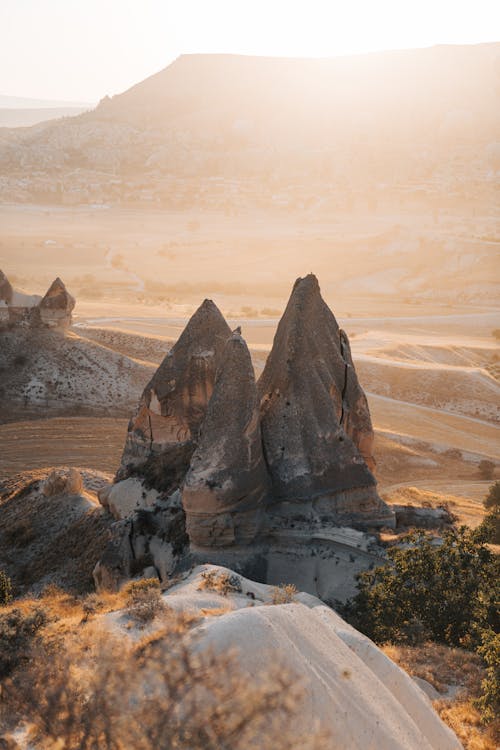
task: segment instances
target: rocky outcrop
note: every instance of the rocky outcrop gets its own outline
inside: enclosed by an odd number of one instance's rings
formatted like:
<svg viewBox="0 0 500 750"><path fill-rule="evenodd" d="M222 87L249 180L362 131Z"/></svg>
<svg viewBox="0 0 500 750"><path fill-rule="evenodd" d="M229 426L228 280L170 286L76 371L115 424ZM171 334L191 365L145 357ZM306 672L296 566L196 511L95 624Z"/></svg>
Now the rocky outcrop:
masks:
<svg viewBox="0 0 500 750"><path fill-rule="evenodd" d="M69 293L59 277L54 280L38 306L40 318L42 323L50 328L67 328L71 325L72 319L72 311L75 305L75 300Z"/></svg>
<svg viewBox="0 0 500 750"><path fill-rule="evenodd" d="M131 514L114 523L111 527L108 542L103 554L92 572L97 590L117 590L124 581L148 568L154 568L156 574L160 580L167 581L177 568L188 551L189 541L186 533L185 516L179 491L169 496L159 497L152 507L136 508Z"/></svg>
<svg viewBox="0 0 500 750"><path fill-rule="evenodd" d="M254 372L249 351L239 332L235 332L227 342L217 375L214 391L209 403L200 438L184 483L182 499L187 521L187 529L192 545L199 547L246 545L253 541L262 524L264 506L269 494L269 480L263 456L258 401Z"/></svg>
<svg viewBox="0 0 500 750"><path fill-rule="evenodd" d="M296 281L285 312L278 326L272 349L258 384L261 401L262 431L265 457L271 477L274 504L281 505L277 515L301 516L306 524L366 526L393 524L393 514L377 495L375 478L367 466L365 455L370 461L373 433L366 399L358 383L349 349L347 337L340 329L331 311L322 299L317 278L312 274Z"/></svg>
<svg viewBox="0 0 500 750"><path fill-rule="evenodd" d="M118 519L126 519L129 547L112 542L105 567L110 573L95 573L99 586L130 568L129 546L137 573L152 565L161 579L192 561L228 562L267 580L291 579L326 597L340 590L344 598L352 593L355 574L382 560L376 540L358 530L394 524L394 514L382 501L377 493L372 452L373 433L367 401L356 375L347 338L321 296L317 278L311 275L297 281L277 331L264 371L256 386L250 354L239 329L232 333L213 301L205 300L144 390L137 412L131 420L122 462L113 487L100 494L101 503ZM156 529L144 534L138 530L147 518ZM301 573L291 577L289 570L294 561L302 566ZM177 516L174 526L170 521L173 507ZM343 589L338 580L347 581Z"/></svg>
<svg viewBox="0 0 500 750"><path fill-rule="evenodd" d="M2 270L0 270L0 302L3 302L8 305L12 304L13 293L13 289L9 281Z"/></svg>
<svg viewBox="0 0 500 750"><path fill-rule="evenodd" d="M60 278L56 278L43 298L38 295L33 295L18 290L14 290L4 273L0 270L0 325L4 326L8 325L18 328L38 329L43 326L53 329L64 329L70 327L72 320L72 311L75 305L75 300L67 290Z"/></svg>
<svg viewBox="0 0 500 750"><path fill-rule="evenodd" d="M167 355L143 392L136 414L130 421L126 443L117 479L122 479L133 473L139 473L147 479L150 484L160 490L169 491L179 486L187 471L214 386L216 372L227 340L231 332L221 313L211 300L205 300L191 318L178 341Z"/></svg>

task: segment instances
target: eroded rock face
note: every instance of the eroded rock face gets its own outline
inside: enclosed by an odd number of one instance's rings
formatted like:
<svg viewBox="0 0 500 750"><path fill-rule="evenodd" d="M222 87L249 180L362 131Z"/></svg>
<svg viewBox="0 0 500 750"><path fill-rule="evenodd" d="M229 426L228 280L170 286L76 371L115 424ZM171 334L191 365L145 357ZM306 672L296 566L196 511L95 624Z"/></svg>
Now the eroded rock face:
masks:
<svg viewBox="0 0 500 750"><path fill-rule="evenodd" d="M229 327L215 304L210 300L205 300L191 318L179 339L165 358L144 391L135 415L130 421L126 443L117 479L122 479L133 473L140 473L152 485L163 491L169 491L178 487L187 471L196 443L200 426L205 416L208 402L212 394L217 369L227 340L231 334Z"/></svg>
<svg viewBox="0 0 500 750"><path fill-rule="evenodd" d="M39 313L41 322L50 328L67 328L71 325L72 319L72 311L75 305L75 300L69 293L59 277L54 280L38 306Z"/></svg>
<svg viewBox="0 0 500 750"><path fill-rule="evenodd" d="M316 277L312 275L297 280L276 333L272 349L258 385L261 402L262 431L265 457L271 477L274 504L286 504L288 518L298 513L309 526L313 521L318 525L338 524L368 526L393 523L393 515L377 495L375 479L364 459L370 460L373 432L366 399L359 385L352 362L347 337L340 329L332 313L322 298Z"/></svg>
<svg viewBox="0 0 500 750"><path fill-rule="evenodd" d="M185 480L182 497L187 523L187 531L192 545L202 547L245 545L254 539L262 524L263 510L269 491L269 480L263 456L258 399L253 367L247 346L239 332L235 332L227 342L217 375L214 391L210 400L197 448L192 458L190 468Z"/></svg>
<svg viewBox="0 0 500 750"><path fill-rule="evenodd" d="M5 275L3 271L0 270L0 303L2 301L8 305L12 304L13 293L13 289L9 281Z"/></svg>

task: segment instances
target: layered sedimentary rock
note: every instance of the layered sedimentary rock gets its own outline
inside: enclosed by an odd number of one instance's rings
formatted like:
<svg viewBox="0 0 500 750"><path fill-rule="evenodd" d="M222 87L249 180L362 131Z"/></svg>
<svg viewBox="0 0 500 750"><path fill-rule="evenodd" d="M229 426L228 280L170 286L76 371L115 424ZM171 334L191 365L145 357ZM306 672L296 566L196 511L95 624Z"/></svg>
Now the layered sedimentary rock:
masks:
<svg viewBox="0 0 500 750"><path fill-rule="evenodd" d="M69 293L60 278L56 278L39 304L38 308L41 322L45 325L51 328L66 328L70 326L72 321L72 311L75 305L75 300Z"/></svg>
<svg viewBox="0 0 500 750"><path fill-rule="evenodd" d="M182 497L187 523L187 531L192 544L199 547L220 547L248 544L255 538L262 524L264 506L268 498L269 480L263 456L259 411L259 405L252 361L245 341L237 330L227 342L217 375L214 391L210 400L197 448L191 460L190 468L185 480Z"/></svg>
<svg viewBox="0 0 500 750"><path fill-rule="evenodd" d="M180 484L189 466L190 461L214 386L216 372L227 340L232 332L217 307L211 300L205 300L191 318L179 339L165 358L143 392L136 414L130 421L126 443L117 479L122 479L132 473L140 473L154 486L161 490L173 489Z"/></svg>
<svg viewBox="0 0 500 750"><path fill-rule="evenodd" d="M278 327L271 352L258 384L261 401L262 431L265 457L272 481L273 502L282 506L276 511L289 519L301 517L306 525L318 524L323 528L330 524L363 525L367 526L393 523L393 515L377 495L375 478L367 466L364 456L370 461L373 433L366 399L358 383L350 354L347 337L340 329L331 311L322 299L317 279L312 274L296 281L287 307Z"/></svg>

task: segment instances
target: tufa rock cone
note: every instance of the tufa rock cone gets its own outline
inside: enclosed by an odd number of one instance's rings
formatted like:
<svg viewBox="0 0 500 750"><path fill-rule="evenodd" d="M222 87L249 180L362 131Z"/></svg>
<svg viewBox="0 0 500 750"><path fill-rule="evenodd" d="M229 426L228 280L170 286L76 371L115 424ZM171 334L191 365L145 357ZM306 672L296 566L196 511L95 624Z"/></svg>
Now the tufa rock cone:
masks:
<svg viewBox="0 0 500 750"><path fill-rule="evenodd" d="M311 514L323 524L373 526L392 522L392 514L378 496L375 479L364 460L362 451L370 461L373 435L367 402L358 382L350 354L347 337L339 328L334 316L322 298L317 278L312 274L297 280L275 336L272 349L258 384L261 406L262 431L265 457L271 477L274 502L296 505L299 515L305 514L310 524Z"/></svg>
<svg viewBox="0 0 500 750"><path fill-rule="evenodd" d="M227 342L218 371L214 391L211 397L197 448L192 458L183 489L182 500L186 516L187 532L194 547L226 547L234 544L242 546L253 541L260 527L263 508L269 493L269 480L263 456L258 399L253 367L247 345L237 330Z"/></svg>
<svg viewBox="0 0 500 750"><path fill-rule="evenodd" d="M39 303L38 308L41 322L45 325L51 328L66 328L70 326L72 321L72 311L75 305L75 299L70 295L61 279L58 277L52 283L45 295Z"/></svg>
<svg viewBox="0 0 500 750"><path fill-rule="evenodd" d="M13 289L8 279L5 275L3 271L0 270L0 302L5 302L8 306L12 304L13 293Z"/></svg>
<svg viewBox="0 0 500 750"><path fill-rule="evenodd" d="M117 479L122 479L131 474L142 474L150 484L160 490L169 490L179 486L189 466L190 459L196 444L200 426L205 416L208 402L212 394L216 374L226 342L231 332L220 311L211 300L205 300L193 315L177 342L166 356L142 394L136 414L130 421L126 443Z"/></svg>

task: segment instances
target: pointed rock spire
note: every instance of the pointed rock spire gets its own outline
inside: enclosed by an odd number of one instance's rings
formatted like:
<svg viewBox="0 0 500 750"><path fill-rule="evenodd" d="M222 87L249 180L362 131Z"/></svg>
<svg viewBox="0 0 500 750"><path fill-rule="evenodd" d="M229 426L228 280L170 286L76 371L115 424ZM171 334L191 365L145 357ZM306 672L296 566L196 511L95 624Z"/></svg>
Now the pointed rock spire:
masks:
<svg viewBox="0 0 500 750"><path fill-rule="evenodd" d="M205 416L207 405L212 393L217 369L227 340L231 331L220 311L212 301L206 299L193 315L177 342L166 356L143 393L135 416L130 421L127 439L120 468L117 475L118 479L143 470L148 481L158 489L165 490L180 484L186 471L197 440L199 428Z"/></svg>
<svg viewBox="0 0 500 750"><path fill-rule="evenodd" d="M0 270L0 302L4 302L8 305L12 304L13 289L8 279L2 270Z"/></svg>
<svg viewBox="0 0 500 750"><path fill-rule="evenodd" d="M324 518L329 518L334 523L370 525L385 522L393 517L376 492L376 482L360 451L371 452L369 436L373 434L366 400L357 380L346 337L340 330L334 316L322 298L317 278L312 274L297 280L275 336L272 349L258 384L261 406L262 430L265 457L271 476L274 501L310 505Z"/></svg>
<svg viewBox="0 0 500 750"><path fill-rule="evenodd" d="M67 290L61 279L58 276L52 283L45 295L40 302L38 306L41 322L51 328L65 328L71 326L72 317L71 313L75 305L75 300Z"/></svg>
<svg viewBox="0 0 500 750"><path fill-rule="evenodd" d="M228 340L218 370L214 391L210 400L197 448L192 458L183 489L182 498L187 524L187 531L192 544L199 547L216 547L247 544L254 539L260 527L263 507L268 497L269 481L263 456L257 391L251 357L244 339L236 330Z"/></svg>

